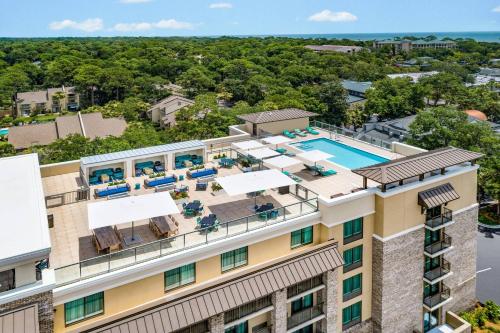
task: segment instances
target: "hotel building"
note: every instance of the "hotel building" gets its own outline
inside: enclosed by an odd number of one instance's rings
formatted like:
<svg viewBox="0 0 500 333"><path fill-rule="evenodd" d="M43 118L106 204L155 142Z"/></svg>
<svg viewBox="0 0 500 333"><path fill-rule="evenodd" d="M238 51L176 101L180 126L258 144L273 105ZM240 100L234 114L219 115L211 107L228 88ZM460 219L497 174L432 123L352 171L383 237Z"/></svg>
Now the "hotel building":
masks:
<svg viewBox="0 0 500 333"><path fill-rule="evenodd" d="M451 147L428 151L396 142L388 150L329 131L328 125L315 122L308 131L288 140L278 134L306 124L312 114L293 110L278 110L246 118L246 125L231 126L229 137L200 141L195 140L83 158L77 161L40 166L35 154L0 159L1 208L0 261L0 333L62 332L187 332L243 333L284 332L436 332L439 328L451 332L470 332L470 326L455 314L474 305L476 276L477 164L481 154ZM332 156L318 162L302 163L306 156L319 156L318 151ZM264 127L268 137L253 137L246 129L262 134ZM203 169L188 169L192 164L204 164Z"/></svg>

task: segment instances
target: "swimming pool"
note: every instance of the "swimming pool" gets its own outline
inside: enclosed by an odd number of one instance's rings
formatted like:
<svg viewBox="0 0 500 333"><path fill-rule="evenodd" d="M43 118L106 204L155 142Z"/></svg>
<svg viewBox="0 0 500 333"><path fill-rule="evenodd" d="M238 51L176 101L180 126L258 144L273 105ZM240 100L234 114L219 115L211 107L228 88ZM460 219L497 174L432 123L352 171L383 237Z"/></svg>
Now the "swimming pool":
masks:
<svg viewBox="0 0 500 333"><path fill-rule="evenodd" d="M0 136L4 136L7 135L9 130L7 129L9 128L1 128L0 131Z"/></svg>
<svg viewBox="0 0 500 333"><path fill-rule="evenodd" d="M327 159L330 161L340 165L349 169L354 169L363 167L388 161L388 159L382 157L335 141L325 138L320 138L291 144L304 151L319 150L334 156L334 157Z"/></svg>

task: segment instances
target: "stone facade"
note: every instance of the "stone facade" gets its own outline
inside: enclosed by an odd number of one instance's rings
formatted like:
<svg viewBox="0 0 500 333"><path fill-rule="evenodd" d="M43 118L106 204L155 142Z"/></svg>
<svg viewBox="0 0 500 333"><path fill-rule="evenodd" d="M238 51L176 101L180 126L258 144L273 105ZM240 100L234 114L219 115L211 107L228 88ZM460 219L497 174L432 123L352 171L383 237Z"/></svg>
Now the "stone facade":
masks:
<svg viewBox="0 0 500 333"><path fill-rule="evenodd" d="M445 233L452 237L452 243L453 249L444 255L445 259L450 262L450 267L453 274L444 280L444 284L449 287L452 299L449 303L444 306L445 312L450 311L458 313L472 307L476 299L476 268L477 246L477 240L476 236L477 232L478 206L475 206L457 214L453 214L453 220L455 223L445 228Z"/></svg>
<svg viewBox="0 0 500 333"><path fill-rule="evenodd" d="M373 331L373 323L371 319L370 319L351 327L348 329L343 331L343 333L372 333Z"/></svg>
<svg viewBox="0 0 500 333"><path fill-rule="evenodd" d="M287 290L285 289L273 293L272 298L272 303L275 308L271 311L272 333L279 333L287 331L287 319L288 315L287 310Z"/></svg>
<svg viewBox="0 0 500 333"><path fill-rule="evenodd" d="M330 271L323 274L323 283L325 284L325 288L321 290L321 299L324 303L323 310L325 317L320 323L323 333L332 333L336 332L337 322L338 316L339 316L337 300L338 298L338 270Z"/></svg>
<svg viewBox="0 0 500 333"><path fill-rule="evenodd" d="M222 314L219 314L209 318L209 329L211 333L224 333L224 313L220 313Z"/></svg>
<svg viewBox="0 0 500 333"><path fill-rule="evenodd" d="M374 332L391 332L406 333L421 329L423 315L422 298L423 288L424 230L421 228L384 242L374 237L372 255L373 262L372 291L372 319Z"/></svg>
<svg viewBox="0 0 500 333"><path fill-rule="evenodd" d="M16 309L25 307L36 303L38 306L39 333L52 333L54 325L54 319L53 298L52 291L42 293L38 294L28 297L24 298L8 303L4 304L0 304L0 315L5 312L8 312Z"/></svg>

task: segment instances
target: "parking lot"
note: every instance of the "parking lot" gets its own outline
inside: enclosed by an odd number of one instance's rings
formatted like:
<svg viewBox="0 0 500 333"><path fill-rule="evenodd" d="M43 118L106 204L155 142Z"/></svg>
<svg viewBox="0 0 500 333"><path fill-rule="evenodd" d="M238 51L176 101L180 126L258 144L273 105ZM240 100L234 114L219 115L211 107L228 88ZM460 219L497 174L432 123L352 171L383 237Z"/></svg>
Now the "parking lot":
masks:
<svg viewBox="0 0 500 333"><path fill-rule="evenodd" d="M477 232L477 247L478 251L477 262L477 297L482 302L491 299L500 305L500 230L495 233L481 232Z"/></svg>

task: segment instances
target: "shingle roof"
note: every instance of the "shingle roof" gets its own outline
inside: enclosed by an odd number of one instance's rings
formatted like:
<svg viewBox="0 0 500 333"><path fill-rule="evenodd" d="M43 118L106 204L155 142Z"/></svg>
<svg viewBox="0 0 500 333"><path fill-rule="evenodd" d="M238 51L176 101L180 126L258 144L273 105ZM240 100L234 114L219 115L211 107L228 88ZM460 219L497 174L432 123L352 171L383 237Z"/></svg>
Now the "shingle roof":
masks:
<svg viewBox="0 0 500 333"><path fill-rule="evenodd" d="M342 82L342 86L347 90L359 92L361 93L365 93L372 86L372 82L367 81L365 82L347 80L343 80Z"/></svg>
<svg viewBox="0 0 500 333"><path fill-rule="evenodd" d="M239 115L238 118L242 120L257 124L273 122L294 119L309 117L317 116L318 114L311 112L295 108L289 108L285 109L270 111L266 111L262 112Z"/></svg>
<svg viewBox="0 0 500 333"><path fill-rule="evenodd" d="M447 183L418 193L418 204L428 209L431 208L436 207L449 202L461 198L450 183Z"/></svg>
<svg viewBox="0 0 500 333"><path fill-rule="evenodd" d="M90 113L88 114L81 114L82 120L84 127L86 137L93 139L97 137L103 138L109 136L113 136L120 137L127 128L127 124L124 119L116 118L103 118L101 113Z"/></svg>
<svg viewBox="0 0 500 333"><path fill-rule="evenodd" d="M333 270L343 265L343 260L337 248L337 243L331 243L324 246L263 269L210 288L195 293L174 301L161 305L138 314L85 332L116 333L122 333L136 331L138 327L142 327L141 333L168 333L207 319L212 316L216 315L250 302L328 271ZM151 325L143 325L147 322Z"/></svg>
<svg viewBox="0 0 500 333"><path fill-rule="evenodd" d="M22 149L30 147L34 145L46 145L51 143L58 139L57 130L55 122L50 122L46 123L36 124L31 125L17 126L9 127L8 142L13 145L15 149Z"/></svg>
<svg viewBox="0 0 500 333"><path fill-rule="evenodd" d="M448 167L470 161L474 161L482 157L483 154L453 147L447 147L410 156L370 166L352 170L352 172L372 180L381 184L387 184L414 177L439 169Z"/></svg>

